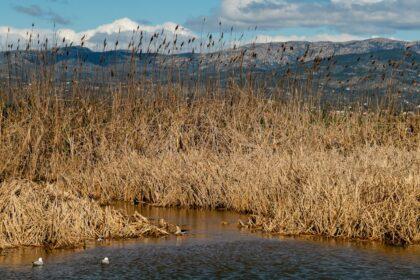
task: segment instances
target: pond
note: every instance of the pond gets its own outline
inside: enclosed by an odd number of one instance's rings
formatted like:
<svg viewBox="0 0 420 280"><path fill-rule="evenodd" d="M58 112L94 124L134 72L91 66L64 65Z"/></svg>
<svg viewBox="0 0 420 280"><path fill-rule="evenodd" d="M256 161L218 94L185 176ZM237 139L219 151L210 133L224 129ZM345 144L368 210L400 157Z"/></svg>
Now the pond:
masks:
<svg viewBox="0 0 420 280"><path fill-rule="evenodd" d="M180 225L189 231L186 236L151 239L91 243L85 249L69 250L55 250L49 253L40 248L27 248L14 250L0 257L0 279L153 279L157 278L170 279L252 278L263 279L283 278L287 279L316 278L337 279L372 278L383 279L420 279L420 248L415 246L404 249L363 242L332 241L270 236L238 229L237 224L238 219L246 220L246 216L226 211L216 211L156 208L147 206L139 207L120 203L117 207L127 212L137 211L146 216L154 219L161 218ZM43 257L45 266L33 268L30 263L39 257ZM102 266L99 261L106 256L110 261L110 265Z"/></svg>

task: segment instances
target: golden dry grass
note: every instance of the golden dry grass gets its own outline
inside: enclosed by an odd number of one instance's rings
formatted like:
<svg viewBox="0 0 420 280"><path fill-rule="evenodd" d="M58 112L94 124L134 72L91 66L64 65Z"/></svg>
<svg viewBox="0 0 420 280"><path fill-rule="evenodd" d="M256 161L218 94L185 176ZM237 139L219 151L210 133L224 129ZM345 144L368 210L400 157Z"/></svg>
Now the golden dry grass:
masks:
<svg viewBox="0 0 420 280"><path fill-rule="evenodd" d="M0 218L2 222L0 226L0 249L9 247L26 246L45 246L51 248L73 247L78 246L89 240L93 240L97 238L135 238L145 236L152 236L156 237L169 234L166 230L159 228L137 213L130 217L125 216L121 213L108 207L102 209L98 203L85 198L80 198L51 184L43 185L21 180L8 182L0 184Z"/></svg>
<svg viewBox="0 0 420 280"><path fill-rule="evenodd" d="M7 182L15 179L38 183L24 183L26 191L46 184L45 190L56 189L70 191L75 204L80 203L93 207L98 214L96 224L72 228L64 225L49 238L49 243L66 245L66 235L78 241L84 236L93 237L99 224L101 234L108 227L108 236L126 236L125 232L116 234L105 221L104 211L86 199L94 199L104 204L117 200L130 201L135 198L158 205L209 208L223 208L257 215L250 225L267 231L284 234L310 234L334 237L369 239L396 245L405 245L420 242L420 181L419 116L396 115L383 109L366 113L360 108L341 114L330 114L309 102L296 99L283 102L261 98L258 92L247 92L235 87L226 89L223 96L204 93L192 100L185 97L181 89L159 87L143 92L120 90L99 97L64 97L53 90L35 85L28 89L14 106L3 106L0 118L0 180ZM5 222L22 224L12 239L3 233L0 239L7 243L22 244L28 234L35 235L33 244L43 244L46 235L29 232L26 224L4 215ZM9 183L3 183L1 192L7 194L2 205L12 208ZM19 211L33 211L23 207L32 207L24 200ZM49 196L47 192L39 192L41 201ZM51 226L51 215L41 228ZM80 219L79 224L83 224L76 212L71 219ZM72 207L66 204L56 207Z"/></svg>

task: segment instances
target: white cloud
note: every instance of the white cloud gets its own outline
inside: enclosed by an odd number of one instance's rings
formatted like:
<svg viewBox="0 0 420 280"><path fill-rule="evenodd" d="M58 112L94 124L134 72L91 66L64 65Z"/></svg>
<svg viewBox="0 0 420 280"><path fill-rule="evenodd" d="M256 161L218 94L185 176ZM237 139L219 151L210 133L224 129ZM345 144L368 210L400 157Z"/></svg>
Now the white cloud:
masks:
<svg viewBox="0 0 420 280"><path fill-rule="evenodd" d="M215 19L212 26L216 26L217 22L222 21L225 25L246 28L252 26L257 26L262 29L300 28L327 27L339 33L364 35L381 34L391 34L398 30L420 30L420 0L326 0L322 1L290 0L221 0L221 8L208 17ZM187 21L188 26L195 28L201 26L201 18L193 18Z"/></svg>
<svg viewBox="0 0 420 280"><path fill-rule="evenodd" d="M27 44L30 34L32 34L33 47L37 45L38 37L42 45L47 37L50 43L50 45L54 37L59 43L59 45L69 44L71 41L75 45L80 45L82 36L84 38L85 46L95 50L102 50L105 37L108 43L109 48L113 48L115 41L118 40L119 44L119 48L127 48L134 35L134 40L137 44L140 40L140 35L143 31L143 42L147 45L150 39L156 32L163 37L167 37L167 41L172 41L177 36L179 41L191 38L196 36L192 31L182 26L175 30L178 25L172 22L168 22L158 25L148 25L140 24L127 18L122 18L111 23L102 25L96 28L77 32L70 29L58 29L55 34L52 30L46 29L20 29L4 26L0 26L0 48L5 49L7 44L13 43L16 48L19 39L22 47ZM66 39L64 44L62 42L63 37Z"/></svg>

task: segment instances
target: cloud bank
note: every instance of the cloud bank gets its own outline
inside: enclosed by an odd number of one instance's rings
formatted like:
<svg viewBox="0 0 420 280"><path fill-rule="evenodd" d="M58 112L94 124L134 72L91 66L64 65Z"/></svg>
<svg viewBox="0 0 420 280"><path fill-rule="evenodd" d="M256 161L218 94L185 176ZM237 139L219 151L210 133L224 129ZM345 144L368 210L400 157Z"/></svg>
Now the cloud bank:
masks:
<svg viewBox="0 0 420 280"><path fill-rule="evenodd" d="M196 36L191 30L172 22L167 22L160 25L150 25L142 24L127 18L122 18L111 23L98 26L97 28L77 32L71 29L59 29L55 32L48 29L20 29L4 26L0 28L0 48L4 50L13 43L16 49L18 41L22 48L26 46L31 35L32 47L38 48L38 40L42 46L47 38L50 45L55 43L60 46L71 45L81 45L83 37L83 45L93 50L103 50L105 39L107 45L106 50L111 50L117 47L120 49L127 49L131 41L138 45L142 36L143 46L148 47L150 43L150 50L157 47L154 41L149 42L154 35L159 34L160 38L167 38L166 42L172 42L177 37L178 41L187 40ZM118 40L118 46L115 45Z"/></svg>
<svg viewBox="0 0 420 280"><path fill-rule="evenodd" d="M233 43L244 44L255 41L259 43L287 41L333 41L338 42L365 39L375 37L379 34L384 34L388 37L397 31L420 31L420 0L320 0L316 1L308 0L221 0L220 7L205 17L204 30L218 33L221 27L227 33L231 26L237 31L258 28L256 32L252 32L241 41ZM207 33L202 34L204 16L188 19L184 25L175 30L177 23L169 22L158 25L154 25L144 20L135 21L125 18L87 30L77 32L68 28L63 28L56 31L45 29L38 30L26 29L19 29L6 26L0 26L0 49L5 49L13 43L15 48L19 43L23 48L32 33L32 42L36 45L38 41L60 42L65 41L61 45L69 44L80 45L83 36L85 46L95 50L103 50L104 41L107 40L108 49L112 49L117 40L119 49L127 48L134 37L134 41L138 41L141 33L145 44L155 35L160 33L160 38L167 38L167 41L172 41L177 37L179 42L188 40L194 37L200 38ZM14 9L19 12L33 17L54 22L60 25L70 24L70 20L63 18L52 10L43 8L37 5L15 5ZM265 35L266 31L277 30L279 35L286 28L303 28L308 31L308 35L273 36ZM51 2L67 3L68 0L47 0ZM155 40L150 46L151 49L158 47ZM325 30L319 34L312 34L320 30ZM184 51L188 51L184 46Z"/></svg>
<svg viewBox="0 0 420 280"><path fill-rule="evenodd" d="M309 28L326 27L340 33L356 35L391 34L398 30L415 30L420 29L420 1L416 0L325 0L319 1L295 0L222 0L220 8L212 14L207 16L210 20L209 24L215 28L220 20L225 25L240 28L247 28L251 26L257 26L261 29L271 30L275 29L300 27ZM187 26L197 30L201 27L203 16L187 20Z"/></svg>

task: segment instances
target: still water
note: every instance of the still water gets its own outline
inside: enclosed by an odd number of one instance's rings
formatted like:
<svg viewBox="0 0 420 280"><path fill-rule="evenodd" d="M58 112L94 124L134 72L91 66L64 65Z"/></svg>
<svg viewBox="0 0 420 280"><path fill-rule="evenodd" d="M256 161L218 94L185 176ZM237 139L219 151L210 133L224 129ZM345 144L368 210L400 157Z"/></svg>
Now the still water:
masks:
<svg viewBox="0 0 420 280"><path fill-rule="evenodd" d="M70 250L55 250L51 252L36 248L14 250L0 257L0 279L184 279L303 279L420 279L420 247L400 248L393 248L375 244L334 241L319 241L266 236L239 230L236 226L238 219L246 220L246 217L230 212L179 209L169 209L123 205L117 206L127 212L136 210L151 218L164 218L170 222L182 225L188 230L188 236L112 242L99 242L89 245L86 249ZM31 262L39 257L43 257L45 263L44 267L32 268ZM110 265L105 267L100 265L100 260L105 257L110 258ZM221 224L228 221L228 225Z"/></svg>

